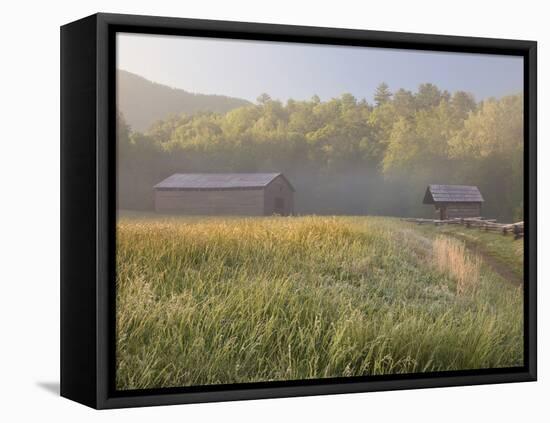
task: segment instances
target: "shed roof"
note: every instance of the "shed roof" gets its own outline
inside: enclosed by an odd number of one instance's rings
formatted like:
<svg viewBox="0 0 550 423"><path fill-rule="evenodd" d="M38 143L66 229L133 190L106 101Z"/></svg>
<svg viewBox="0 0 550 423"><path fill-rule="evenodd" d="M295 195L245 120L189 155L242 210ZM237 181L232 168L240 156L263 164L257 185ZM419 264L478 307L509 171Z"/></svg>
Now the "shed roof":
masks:
<svg viewBox="0 0 550 423"><path fill-rule="evenodd" d="M423 202L425 204L432 204L442 202L485 202L479 190L476 186L456 185L428 185Z"/></svg>
<svg viewBox="0 0 550 423"><path fill-rule="evenodd" d="M178 173L170 176L154 186L155 189L193 190L204 189L218 190L223 189L238 189L263 188L270 184L276 178L280 175L294 192L294 188L282 173Z"/></svg>

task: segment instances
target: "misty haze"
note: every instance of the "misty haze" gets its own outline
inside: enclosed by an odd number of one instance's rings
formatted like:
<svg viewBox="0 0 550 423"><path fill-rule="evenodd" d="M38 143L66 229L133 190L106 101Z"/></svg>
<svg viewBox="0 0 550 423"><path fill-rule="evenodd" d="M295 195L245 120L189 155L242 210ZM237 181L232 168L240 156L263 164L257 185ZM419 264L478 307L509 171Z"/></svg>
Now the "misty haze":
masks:
<svg viewBox="0 0 550 423"><path fill-rule="evenodd" d="M523 177L524 135L522 58L511 56L451 53L122 34L117 38L117 388L132 389L502 367L520 366L523 359Z"/></svg>

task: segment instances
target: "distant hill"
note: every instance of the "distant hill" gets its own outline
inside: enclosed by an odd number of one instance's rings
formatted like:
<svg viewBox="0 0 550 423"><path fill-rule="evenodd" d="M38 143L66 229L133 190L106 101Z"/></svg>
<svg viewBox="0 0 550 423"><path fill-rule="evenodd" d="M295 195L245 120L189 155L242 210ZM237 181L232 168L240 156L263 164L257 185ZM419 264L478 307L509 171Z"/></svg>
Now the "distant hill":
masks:
<svg viewBox="0 0 550 423"><path fill-rule="evenodd" d="M218 95L212 95L196 94L150 81L138 75L122 70L118 70L118 107L133 130L145 131L155 121L166 117L171 114L187 113L191 114L201 111L207 111L223 113L233 109L251 104L247 101L242 99Z"/></svg>

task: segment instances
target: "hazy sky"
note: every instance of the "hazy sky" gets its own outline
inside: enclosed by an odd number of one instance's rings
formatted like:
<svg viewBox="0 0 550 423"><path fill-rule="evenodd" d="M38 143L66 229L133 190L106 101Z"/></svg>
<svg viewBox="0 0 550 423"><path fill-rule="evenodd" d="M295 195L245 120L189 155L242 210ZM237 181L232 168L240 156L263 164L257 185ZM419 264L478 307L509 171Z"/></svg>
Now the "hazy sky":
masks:
<svg viewBox="0 0 550 423"><path fill-rule="evenodd" d="M523 59L519 57L491 55L431 52L405 50L249 41L170 36L119 34L117 40L117 68L135 73L155 82L197 93L227 95L255 101L259 94L266 92L274 99L286 100L292 98L299 100L311 98L316 93L323 101L349 92L359 99L365 98L371 103L376 86L384 80L392 91L403 88L415 91L419 83L430 82L449 91L463 90L473 93L478 100L493 96L497 97L523 91Z"/></svg>

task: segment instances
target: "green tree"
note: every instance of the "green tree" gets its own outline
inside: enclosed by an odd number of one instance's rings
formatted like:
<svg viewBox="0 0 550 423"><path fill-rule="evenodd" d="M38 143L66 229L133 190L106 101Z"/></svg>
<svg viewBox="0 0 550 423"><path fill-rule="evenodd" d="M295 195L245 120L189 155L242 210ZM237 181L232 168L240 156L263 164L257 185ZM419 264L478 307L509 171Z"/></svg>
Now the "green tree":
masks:
<svg viewBox="0 0 550 423"><path fill-rule="evenodd" d="M449 142L451 148L451 152L454 157L471 158L477 158L488 157L496 153L518 154L523 148L523 96L508 96L498 100L492 99L482 102L478 110L466 119L462 130L458 132Z"/></svg>
<svg viewBox="0 0 550 423"><path fill-rule="evenodd" d="M438 106L442 99L442 94L440 90L434 84L428 83L424 83L419 86L418 91L415 97L418 109L429 109Z"/></svg>
<svg viewBox="0 0 550 423"><path fill-rule="evenodd" d="M259 104L264 105L271 101L271 97L266 93L261 93L257 98L258 105Z"/></svg>
<svg viewBox="0 0 550 423"><path fill-rule="evenodd" d="M479 185L485 198L484 210L491 216L510 219L512 214L517 216L521 214L518 210L523 208L523 151L524 147L523 128L523 95L506 96L500 100L490 99L481 103L474 112L470 112L461 129L454 134L449 141L449 155L462 163L456 171L467 176L470 181Z"/></svg>
<svg viewBox="0 0 550 423"><path fill-rule="evenodd" d="M116 119L117 137L117 142L120 147L125 148L129 145L130 141L130 137L131 129L127 123L122 113L117 109Z"/></svg>
<svg viewBox="0 0 550 423"><path fill-rule="evenodd" d="M389 89L389 86L384 82L382 82L376 89L374 96L374 99L376 106L380 106L390 101L392 96L392 94Z"/></svg>
<svg viewBox="0 0 550 423"><path fill-rule="evenodd" d="M413 117L416 111L416 104L414 95L410 91L402 89L398 89L393 96L393 105L395 109L396 114L402 117L410 118Z"/></svg>
<svg viewBox="0 0 550 423"><path fill-rule="evenodd" d="M470 112L475 111L477 106L474 96L472 94L462 91L457 91L452 95L451 100L451 104L457 120L465 120Z"/></svg>

